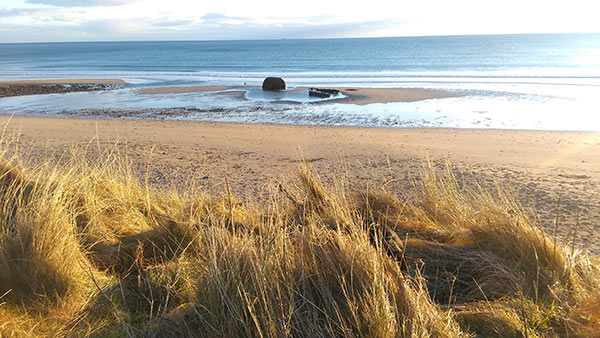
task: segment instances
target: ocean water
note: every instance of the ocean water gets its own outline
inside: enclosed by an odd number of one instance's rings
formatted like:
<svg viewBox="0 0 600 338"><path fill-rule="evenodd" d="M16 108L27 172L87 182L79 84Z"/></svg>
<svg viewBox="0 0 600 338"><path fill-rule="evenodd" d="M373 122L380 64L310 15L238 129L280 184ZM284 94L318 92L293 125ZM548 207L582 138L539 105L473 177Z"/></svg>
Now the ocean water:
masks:
<svg viewBox="0 0 600 338"><path fill-rule="evenodd" d="M64 115L88 116L90 110L104 109L107 117L113 117L109 111L144 110L134 114L127 114L128 118L177 119L263 123L279 123L384 127L439 127L561 130L600 130L600 34L541 34L537 35L503 35L299 40L231 41L197 41L0 44L0 81L36 78L122 78L131 85L111 91L0 98L0 114ZM243 95L217 95L213 92L141 95L138 90L149 87L208 85L260 85L265 76L282 76L291 88L302 86L419 88L444 90L455 93L457 97L402 103L381 103L366 105L342 104L335 101L313 102L302 92L271 96L265 95L255 88L246 88Z"/></svg>

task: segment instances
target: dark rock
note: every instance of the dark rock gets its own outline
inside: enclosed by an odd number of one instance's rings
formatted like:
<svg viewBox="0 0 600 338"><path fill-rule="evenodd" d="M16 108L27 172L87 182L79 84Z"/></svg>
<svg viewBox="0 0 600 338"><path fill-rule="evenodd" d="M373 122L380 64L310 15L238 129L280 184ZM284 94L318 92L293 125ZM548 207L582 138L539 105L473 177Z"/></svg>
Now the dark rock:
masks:
<svg viewBox="0 0 600 338"><path fill-rule="evenodd" d="M6 85L0 84L0 97L20 96L27 95L36 95L47 94L64 93L75 92L94 91L107 90L117 88L120 86L101 84L40 84Z"/></svg>
<svg viewBox="0 0 600 338"><path fill-rule="evenodd" d="M339 94L339 90L335 89L317 88L309 88L309 96L317 97L322 98L328 98L332 96L335 96Z"/></svg>
<svg viewBox="0 0 600 338"><path fill-rule="evenodd" d="M262 88L263 90L272 91L285 90L286 86L285 82L282 78L276 77L268 77L263 81Z"/></svg>
<svg viewBox="0 0 600 338"><path fill-rule="evenodd" d="M324 92L316 91L311 89L310 91L309 89L309 96L314 97L325 98L329 98L330 96L330 94Z"/></svg>

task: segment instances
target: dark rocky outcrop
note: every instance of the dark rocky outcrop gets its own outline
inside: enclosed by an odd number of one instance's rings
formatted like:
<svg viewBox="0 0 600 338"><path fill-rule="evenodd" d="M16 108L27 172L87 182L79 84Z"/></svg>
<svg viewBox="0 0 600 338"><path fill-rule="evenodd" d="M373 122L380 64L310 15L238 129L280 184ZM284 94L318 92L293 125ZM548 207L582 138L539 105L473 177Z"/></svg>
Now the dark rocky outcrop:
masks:
<svg viewBox="0 0 600 338"><path fill-rule="evenodd" d="M13 85L4 85L0 84L0 98L5 97L29 95L53 94L58 93L80 92L89 91L96 91L112 89L121 87L116 85L100 84L35 84Z"/></svg>
<svg viewBox="0 0 600 338"><path fill-rule="evenodd" d="M272 91L285 90L286 86L285 82L282 78L276 77L268 77L263 81L262 88L263 90Z"/></svg>

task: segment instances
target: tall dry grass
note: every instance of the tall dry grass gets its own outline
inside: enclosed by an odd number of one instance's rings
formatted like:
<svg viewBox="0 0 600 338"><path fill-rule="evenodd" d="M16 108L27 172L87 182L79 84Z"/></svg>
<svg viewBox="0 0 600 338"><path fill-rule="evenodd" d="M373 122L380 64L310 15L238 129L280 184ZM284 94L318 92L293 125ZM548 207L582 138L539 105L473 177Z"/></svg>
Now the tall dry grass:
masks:
<svg viewBox="0 0 600 338"><path fill-rule="evenodd" d="M24 165L18 155L10 155L3 143L0 161L0 336L185 337L249 336L482 337L594 336L600 328L600 281L597 257L567 247L543 232L511 197L500 190L492 193L477 187L461 187L450 173L428 168L408 199L400 200L396 194L379 187L350 192L343 183L326 188L306 163L299 168L299 175L262 203L246 204L236 199L227 188L220 197L192 188L184 193L150 185L131 171L126 158L113 149L91 162L79 153L36 166Z"/></svg>

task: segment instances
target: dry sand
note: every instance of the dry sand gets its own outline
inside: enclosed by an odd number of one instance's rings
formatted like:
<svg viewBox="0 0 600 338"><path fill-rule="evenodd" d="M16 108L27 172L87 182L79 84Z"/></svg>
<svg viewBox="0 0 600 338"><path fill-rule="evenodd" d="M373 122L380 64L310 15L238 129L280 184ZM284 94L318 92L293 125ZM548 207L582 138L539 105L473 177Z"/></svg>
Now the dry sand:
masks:
<svg viewBox="0 0 600 338"><path fill-rule="evenodd" d="M207 189L222 190L225 175L240 198L255 199L269 189L276 191L275 181L284 180L296 170L300 154L305 156L325 182L332 182L335 176L346 176L351 186L363 186L367 184L384 184L400 194L411 189L411 182L417 178L426 157L430 157L434 164L441 166L449 160L460 182L471 185L474 181L491 190L498 185L510 190L527 207L536 208L544 226L551 232L559 198L559 236L570 237L579 212L580 222L576 244L600 253L600 133L492 130L420 129L383 129L233 124L167 121L66 119L23 117L13 117L7 130L19 130L19 151L34 162L52 154L60 154L74 146L84 147L90 143L89 154L94 157L97 152L96 141L90 142L96 134L101 148L114 145L117 139L137 168L157 184L173 184L184 190L187 181L194 180ZM6 123L11 117L1 116L0 123Z"/></svg>

